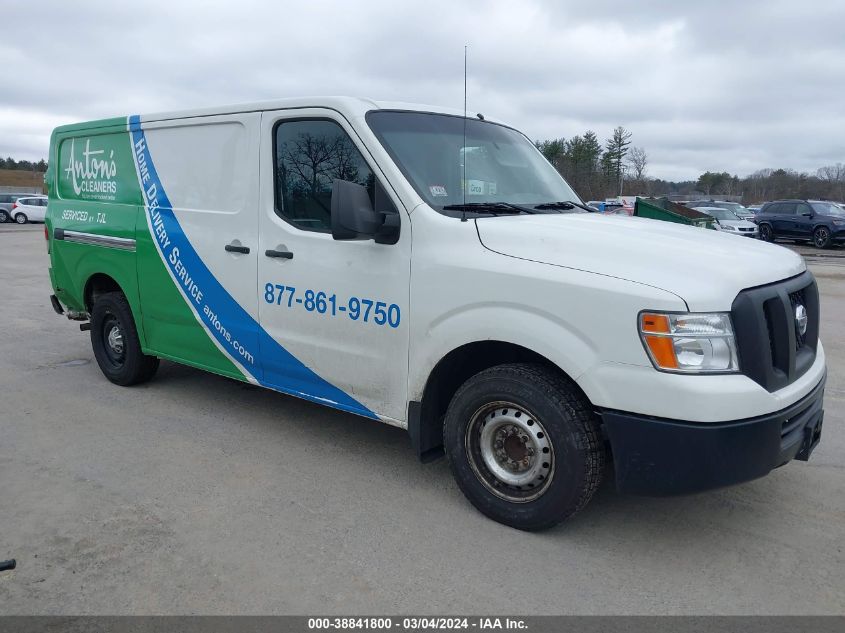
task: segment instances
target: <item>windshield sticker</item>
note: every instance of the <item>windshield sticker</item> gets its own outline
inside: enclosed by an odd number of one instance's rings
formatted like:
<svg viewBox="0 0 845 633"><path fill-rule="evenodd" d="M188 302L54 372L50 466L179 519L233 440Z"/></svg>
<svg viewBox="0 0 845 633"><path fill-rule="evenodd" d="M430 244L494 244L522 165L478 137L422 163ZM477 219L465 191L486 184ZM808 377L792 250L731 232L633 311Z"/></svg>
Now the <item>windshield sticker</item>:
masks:
<svg viewBox="0 0 845 633"><path fill-rule="evenodd" d="M496 182L488 182L481 180L466 180L466 195L495 195L497 192L497 187Z"/></svg>
<svg viewBox="0 0 845 633"><path fill-rule="evenodd" d="M447 197L448 195L447 191L445 187L441 185L431 185L429 188L430 192L433 197Z"/></svg>

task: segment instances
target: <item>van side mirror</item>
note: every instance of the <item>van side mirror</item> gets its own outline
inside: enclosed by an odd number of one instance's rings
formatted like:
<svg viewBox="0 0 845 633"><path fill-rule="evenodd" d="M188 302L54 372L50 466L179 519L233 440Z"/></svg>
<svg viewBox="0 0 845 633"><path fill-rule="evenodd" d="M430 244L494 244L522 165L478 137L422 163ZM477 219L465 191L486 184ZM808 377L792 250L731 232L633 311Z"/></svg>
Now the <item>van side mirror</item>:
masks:
<svg viewBox="0 0 845 633"><path fill-rule="evenodd" d="M373 208L366 187L353 182L334 178L331 201L331 217L332 237L336 240L361 240L374 239L376 243L393 244L398 241L400 224L398 212L380 212Z"/></svg>

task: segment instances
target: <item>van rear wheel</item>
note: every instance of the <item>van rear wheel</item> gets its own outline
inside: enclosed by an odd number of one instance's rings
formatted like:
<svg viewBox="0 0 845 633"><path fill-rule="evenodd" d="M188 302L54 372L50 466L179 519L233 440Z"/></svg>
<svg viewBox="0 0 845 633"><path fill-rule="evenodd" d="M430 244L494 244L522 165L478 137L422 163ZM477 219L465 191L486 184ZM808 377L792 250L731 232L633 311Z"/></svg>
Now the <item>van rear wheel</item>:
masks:
<svg viewBox="0 0 845 633"><path fill-rule="evenodd" d="M109 292L97 298L91 311L91 338L93 350L99 366L104 375L113 383L124 386L132 385L148 381L155 373L159 365L159 358L143 354L130 307L124 295L119 292Z"/></svg>
<svg viewBox="0 0 845 633"><path fill-rule="evenodd" d="M453 475L462 491L475 507L490 518L518 529L538 530L550 527L572 516L585 506L600 484L604 469L605 452L596 417L588 402L572 382L542 365L526 364L508 364L494 367L476 374L460 387L448 407L444 428L444 445Z"/></svg>
<svg viewBox="0 0 845 633"><path fill-rule="evenodd" d="M0 209L0 223L7 223L10 219L9 213L5 210L4 209Z"/></svg>

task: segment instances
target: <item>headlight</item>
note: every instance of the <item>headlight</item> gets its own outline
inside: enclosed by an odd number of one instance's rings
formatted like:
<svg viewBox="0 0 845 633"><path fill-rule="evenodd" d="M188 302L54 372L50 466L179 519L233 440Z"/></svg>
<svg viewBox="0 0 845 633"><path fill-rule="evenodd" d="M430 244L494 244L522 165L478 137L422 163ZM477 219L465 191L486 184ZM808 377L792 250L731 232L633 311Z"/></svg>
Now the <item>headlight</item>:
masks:
<svg viewBox="0 0 845 633"><path fill-rule="evenodd" d="M835 219L831 221L833 224L838 226L845 225L845 219Z"/></svg>
<svg viewBox="0 0 845 633"><path fill-rule="evenodd" d="M639 315L639 330L641 338L652 362L658 370L682 373L730 373L739 371L736 344L729 313L660 313L644 312Z"/></svg>
<svg viewBox="0 0 845 633"><path fill-rule="evenodd" d="M722 227L724 230L733 231L737 229L734 226L730 225L722 225Z"/></svg>

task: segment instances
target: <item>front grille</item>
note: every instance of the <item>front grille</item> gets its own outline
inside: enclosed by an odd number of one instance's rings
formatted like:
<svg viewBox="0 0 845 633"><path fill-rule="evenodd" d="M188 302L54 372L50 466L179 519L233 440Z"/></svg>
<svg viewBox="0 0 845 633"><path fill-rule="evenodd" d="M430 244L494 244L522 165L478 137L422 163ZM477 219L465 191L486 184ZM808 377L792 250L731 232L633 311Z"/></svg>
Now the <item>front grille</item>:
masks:
<svg viewBox="0 0 845 633"><path fill-rule="evenodd" d="M795 381L809 369L815 359L818 336L819 314L818 292L815 280L809 270L796 277L767 285L740 291L732 306L732 318L736 334L741 372L771 392L778 390ZM796 307L800 304L805 307L808 318L806 333L802 335L796 325Z"/></svg>

